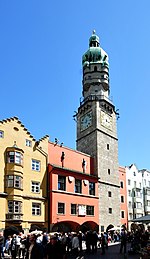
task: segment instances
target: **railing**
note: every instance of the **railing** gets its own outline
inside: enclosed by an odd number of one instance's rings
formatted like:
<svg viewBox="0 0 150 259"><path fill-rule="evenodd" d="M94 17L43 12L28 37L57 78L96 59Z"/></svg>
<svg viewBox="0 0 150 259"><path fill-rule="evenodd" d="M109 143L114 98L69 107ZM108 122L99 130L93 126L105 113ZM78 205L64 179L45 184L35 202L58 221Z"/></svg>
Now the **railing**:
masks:
<svg viewBox="0 0 150 259"><path fill-rule="evenodd" d="M80 105L82 105L86 102L89 101L93 101L97 100L100 101L105 100L110 103L113 104L112 100L111 100L107 97L104 95L96 95L92 94L90 95L81 101L80 99Z"/></svg>
<svg viewBox="0 0 150 259"><path fill-rule="evenodd" d="M7 215L6 213L6 220L12 220L16 221L14 220L18 221L22 221L22 218L23 214L19 214L15 213L16 214L12 213L8 213Z"/></svg>

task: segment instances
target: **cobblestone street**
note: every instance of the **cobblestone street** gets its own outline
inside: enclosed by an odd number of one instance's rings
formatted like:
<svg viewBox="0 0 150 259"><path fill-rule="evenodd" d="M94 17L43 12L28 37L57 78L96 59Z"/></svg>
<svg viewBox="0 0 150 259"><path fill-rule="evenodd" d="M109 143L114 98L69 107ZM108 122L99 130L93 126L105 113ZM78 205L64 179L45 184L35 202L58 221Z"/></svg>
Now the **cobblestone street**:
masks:
<svg viewBox="0 0 150 259"><path fill-rule="evenodd" d="M140 258L139 254L134 255L124 254L122 253L121 255L119 252L120 248L120 244L118 243L114 243L116 244L111 244L108 248L108 250L106 250L104 255L101 255L101 249L98 249L96 254L86 254L85 249L83 252L82 256L78 257L80 258L85 259L96 259L100 258L107 259L128 259L126 258L134 259L138 259ZM66 259L74 259L77 257L70 256ZM130 244L128 244L127 247L127 252L130 248Z"/></svg>

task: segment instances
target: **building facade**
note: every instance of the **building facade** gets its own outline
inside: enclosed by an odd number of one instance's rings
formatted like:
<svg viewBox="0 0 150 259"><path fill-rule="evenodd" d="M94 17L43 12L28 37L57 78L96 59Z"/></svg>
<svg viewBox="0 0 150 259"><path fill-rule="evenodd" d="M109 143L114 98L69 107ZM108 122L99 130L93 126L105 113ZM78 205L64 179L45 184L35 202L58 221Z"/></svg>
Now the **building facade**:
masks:
<svg viewBox="0 0 150 259"><path fill-rule="evenodd" d="M98 192L98 178L94 174L94 167L93 163L94 161L92 157L86 154L68 148L63 146L56 143L49 142L48 147L48 174L49 206L49 221L50 231L76 231L80 230L85 231L90 229L97 230L99 229L99 216L98 205L99 201Z"/></svg>
<svg viewBox="0 0 150 259"><path fill-rule="evenodd" d="M76 118L77 120L77 150L91 155L94 159L94 173L99 179L99 221L100 231L106 231L109 225L120 225L120 190L119 175L118 152L118 143L116 119L117 119L117 113L113 104L109 97L110 92L109 77L109 70L108 55L100 46L99 38L94 31L89 40L89 48L82 58L83 74L83 78L82 82L83 86L83 98L78 109ZM109 195L111 192L111 198Z"/></svg>
<svg viewBox="0 0 150 259"><path fill-rule="evenodd" d="M45 187L46 185L47 160L48 144L48 135L37 141L34 138L17 117L13 117L5 120L0 121L0 183L0 206L1 210L0 217L0 230L14 226L19 230L23 230L28 231L34 225L41 227L47 227L47 216L46 212L47 208L47 192Z"/></svg>
<svg viewBox="0 0 150 259"><path fill-rule="evenodd" d="M125 166L126 174L127 196L128 217L129 226L129 230L130 229L132 222L132 220L144 216L148 214L150 214L150 173L147 169L138 170L137 166L134 164L131 165L126 167Z"/></svg>

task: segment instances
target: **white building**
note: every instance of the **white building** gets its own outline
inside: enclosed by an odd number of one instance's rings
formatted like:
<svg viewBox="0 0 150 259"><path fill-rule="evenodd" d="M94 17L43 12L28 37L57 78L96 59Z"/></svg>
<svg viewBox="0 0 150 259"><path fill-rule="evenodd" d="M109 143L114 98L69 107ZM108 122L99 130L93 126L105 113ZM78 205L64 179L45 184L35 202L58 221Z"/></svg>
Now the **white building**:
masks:
<svg viewBox="0 0 150 259"><path fill-rule="evenodd" d="M146 215L150 213L150 172L145 169L139 170L135 164L130 165L132 166L125 167L126 173L127 199L128 217L128 221L131 222L133 218L134 219Z"/></svg>

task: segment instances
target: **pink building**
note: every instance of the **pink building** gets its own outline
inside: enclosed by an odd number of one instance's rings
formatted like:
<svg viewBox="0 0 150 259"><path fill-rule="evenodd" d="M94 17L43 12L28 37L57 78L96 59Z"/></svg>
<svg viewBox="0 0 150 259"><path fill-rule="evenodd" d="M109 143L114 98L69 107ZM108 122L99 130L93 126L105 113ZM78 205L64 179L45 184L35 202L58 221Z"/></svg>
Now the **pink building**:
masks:
<svg viewBox="0 0 150 259"><path fill-rule="evenodd" d="M120 186L120 210L121 216L120 214L121 220L121 225L126 225L126 227L128 222L127 213L128 215L127 210L127 196L126 179L126 175L125 168L120 166L119 168L119 172Z"/></svg>
<svg viewBox="0 0 150 259"><path fill-rule="evenodd" d="M85 231L89 229L98 230L99 219L98 190L98 178L94 174L94 159L90 156L86 154L62 146L55 143L49 142L48 151L48 184L49 204L48 206L50 231L76 231L80 230Z"/></svg>

